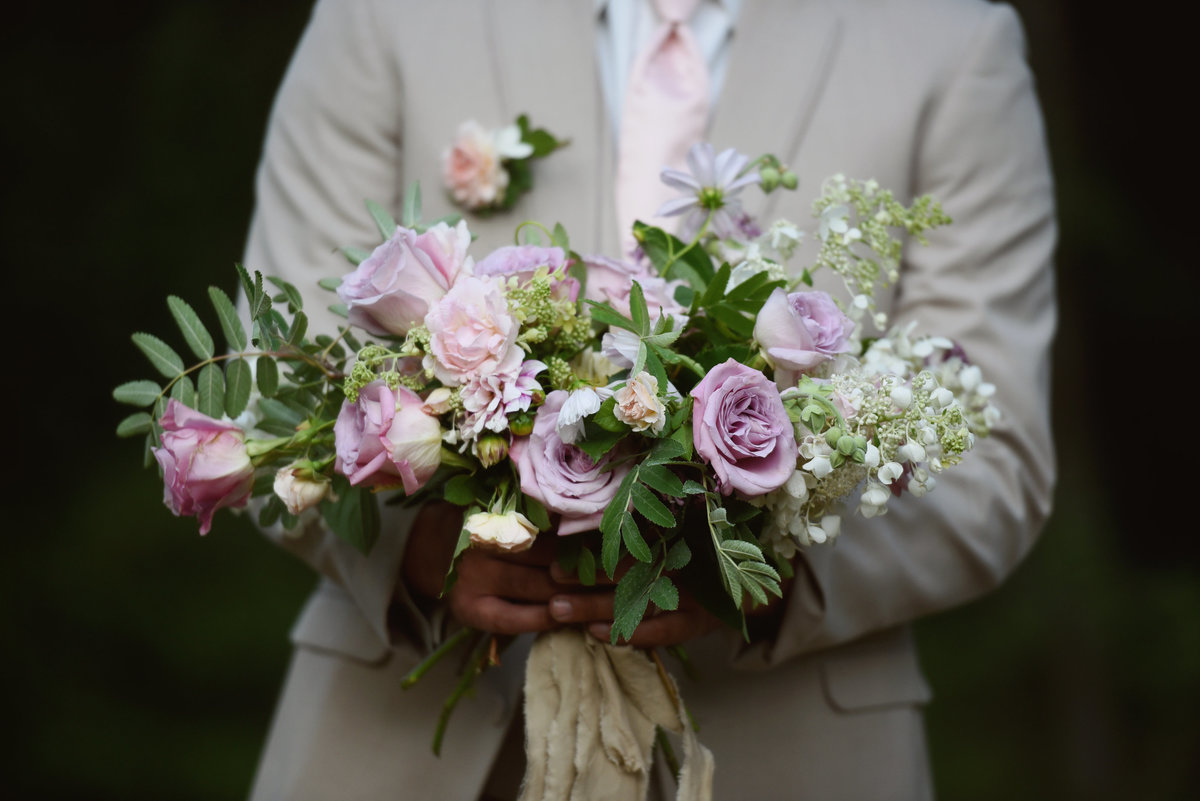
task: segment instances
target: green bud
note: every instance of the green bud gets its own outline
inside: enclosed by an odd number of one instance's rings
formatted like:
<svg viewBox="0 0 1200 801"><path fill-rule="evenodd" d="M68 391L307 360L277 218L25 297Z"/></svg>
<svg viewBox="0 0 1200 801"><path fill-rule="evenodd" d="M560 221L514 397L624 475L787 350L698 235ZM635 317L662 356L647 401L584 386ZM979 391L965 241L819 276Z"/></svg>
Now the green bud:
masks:
<svg viewBox="0 0 1200 801"><path fill-rule="evenodd" d="M478 456L483 467L488 468L500 462L507 456L509 448L508 437L497 433L488 433L479 438L476 446Z"/></svg>
<svg viewBox="0 0 1200 801"><path fill-rule="evenodd" d="M848 435L843 435L838 440L836 446L837 450L842 454L849 457L856 449L855 437Z"/></svg>
<svg viewBox="0 0 1200 801"><path fill-rule="evenodd" d="M798 186L798 176L793 172L789 170L782 174L780 181L784 188L790 190L795 190Z"/></svg>
<svg viewBox="0 0 1200 801"><path fill-rule="evenodd" d="M509 426L511 433L515 436L528 436L532 431L534 421L533 417L527 413L521 412L510 419Z"/></svg>
<svg viewBox="0 0 1200 801"><path fill-rule="evenodd" d="M773 167L768 166L759 169L760 181L760 185L764 192L770 193L780 184L781 178L779 171Z"/></svg>
<svg viewBox="0 0 1200 801"><path fill-rule="evenodd" d="M825 438L830 447L837 448L840 440L844 434L838 426L832 426L826 434Z"/></svg>

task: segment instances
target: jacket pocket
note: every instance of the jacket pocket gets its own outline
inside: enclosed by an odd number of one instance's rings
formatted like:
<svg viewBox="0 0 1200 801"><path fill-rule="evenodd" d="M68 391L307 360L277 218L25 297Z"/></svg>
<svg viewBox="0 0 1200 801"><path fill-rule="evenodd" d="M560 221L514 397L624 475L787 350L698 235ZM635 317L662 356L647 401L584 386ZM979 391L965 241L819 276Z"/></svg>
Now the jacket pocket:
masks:
<svg viewBox="0 0 1200 801"><path fill-rule="evenodd" d="M906 626L870 636L830 650L821 659L822 684L826 698L834 709L844 712L853 712L905 705L926 704L932 697L931 689L919 666L911 632Z"/></svg>

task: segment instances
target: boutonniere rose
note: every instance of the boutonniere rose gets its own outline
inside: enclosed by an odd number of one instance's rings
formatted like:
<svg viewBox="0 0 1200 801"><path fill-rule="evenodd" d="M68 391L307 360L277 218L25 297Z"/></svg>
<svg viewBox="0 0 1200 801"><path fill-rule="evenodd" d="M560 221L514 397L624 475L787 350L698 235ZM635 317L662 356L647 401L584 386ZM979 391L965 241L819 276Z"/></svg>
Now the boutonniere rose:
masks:
<svg viewBox="0 0 1200 801"><path fill-rule="evenodd" d="M568 140L560 140L543 129L531 129L526 115L521 115L513 124L489 131L473 119L462 123L451 146L443 154L443 182L455 203L471 212L486 213L509 208L515 204L519 197L533 187L531 161L541 158L568 144Z"/></svg>

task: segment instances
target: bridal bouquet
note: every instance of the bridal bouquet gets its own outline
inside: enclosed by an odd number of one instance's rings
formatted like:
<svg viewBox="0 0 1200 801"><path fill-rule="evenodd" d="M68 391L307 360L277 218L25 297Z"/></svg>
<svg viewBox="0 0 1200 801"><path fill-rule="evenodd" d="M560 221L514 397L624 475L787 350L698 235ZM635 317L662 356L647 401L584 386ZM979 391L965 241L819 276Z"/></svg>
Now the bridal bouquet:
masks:
<svg viewBox="0 0 1200 801"><path fill-rule="evenodd" d="M132 337L164 380L123 383L113 394L120 401L147 408L120 423L120 435L143 435L164 479L164 502L176 514L198 517L201 534L209 531L215 511L262 498L260 523L298 526L319 515L336 534L367 551L379 535L376 493L405 504L441 499L462 507L464 521L455 556L472 546L518 552L540 536L555 536L559 560L587 585L602 571L616 584L613 644L630 637L651 608L676 609L682 587L728 624L744 629L744 610L780 595L796 550L835 539L844 514L882 515L901 491L924 496L996 421L991 386L953 341L891 325L874 301L877 288L898 279L902 232L915 239L950 220L931 197L903 205L877 183L832 176L815 202L811 232L792 221L759 222L744 213L739 194L752 185L769 192L795 187L795 178L775 157L750 158L701 143L688 154L689 172L665 170L662 179L681 193L659 213L682 217L679 235L637 222L638 252L627 260L575 252L564 228L523 223L511 246L475 253L466 221L421 222L419 188L410 189L400 223L369 202L383 242L371 252L345 251L354 270L325 282L347 322L336 334L309 336L302 293L288 282L238 268L247 315L216 287L208 291L228 348L220 353L195 311L177 296L167 299L194 362L189 366L164 340L141 332ZM835 273L845 288L845 300L811 288L818 272Z"/></svg>

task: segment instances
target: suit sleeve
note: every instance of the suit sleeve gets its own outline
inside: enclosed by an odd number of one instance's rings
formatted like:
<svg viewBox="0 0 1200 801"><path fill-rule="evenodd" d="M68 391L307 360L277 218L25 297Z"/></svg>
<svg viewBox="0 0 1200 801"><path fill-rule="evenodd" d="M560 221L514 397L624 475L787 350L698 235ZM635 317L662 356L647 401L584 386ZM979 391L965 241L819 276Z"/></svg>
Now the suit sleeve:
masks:
<svg viewBox="0 0 1200 801"><path fill-rule="evenodd" d="M380 240L364 202L371 199L395 211L400 202L401 83L398 65L387 45L397 33L383 3L372 0L318 0L274 100L256 179L256 200L244 261L246 269L287 279L302 291L312 333L335 333L340 320L326 308L337 299L317 284L320 279L342 275L350 267L337 250L344 245L370 249ZM349 595L373 631L385 643L392 639L388 612L402 611L401 622L418 645L429 646L431 630L396 578L414 512L383 505L381 537L367 557L339 539L318 522L286 533L279 526L266 530L267 536L302 558Z"/></svg>
<svg viewBox="0 0 1200 801"><path fill-rule="evenodd" d="M778 632L773 638L748 646L738 658L739 667L762 667L841 643L970 601L1000 585L1029 551L1050 513L1056 466L1050 426L1050 352L1056 325L1055 288L1052 263L1056 234L1053 188L1040 110L1024 55L1024 39L1017 16L1006 6L987 6L960 67L931 98L917 142L914 196L927 193L940 200L955 222L936 232L929 246L912 245L903 264L892 323L916 321L919 331L954 338L997 390L994 400L1005 416L989 438L979 440L962 464L939 476L937 488L923 499L906 495L892 502L887 516L866 521L856 513L843 515L843 534L831 545L814 546L803 553Z"/></svg>

